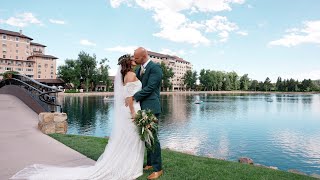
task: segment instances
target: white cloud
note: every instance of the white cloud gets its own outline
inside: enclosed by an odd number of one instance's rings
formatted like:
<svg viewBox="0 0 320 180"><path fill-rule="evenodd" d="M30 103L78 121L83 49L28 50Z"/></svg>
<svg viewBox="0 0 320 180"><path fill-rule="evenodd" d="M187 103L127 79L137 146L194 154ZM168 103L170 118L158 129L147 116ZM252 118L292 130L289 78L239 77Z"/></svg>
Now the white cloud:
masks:
<svg viewBox="0 0 320 180"><path fill-rule="evenodd" d="M231 11L232 9L230 5L231 4L233 3L238 4L243 4L244 2L244 0L194 0L193 2L195 7L200 11L203 12L212 12L227 11Z"/></svg>
<svg viewBox="0 0 320 180"><path fill-rule="evenodd" d="M229 20L224 16L214 16L212 19L205 21L206 28L206 32L218 32L218 37L220 37L220 42L225 42L228 40L230 32L232 32L239 29L239 28L235 23L229 22Z"/></svg>
<svg viewBox="0 0 320 180"><path fill-rule="evenodd" d="M302 44L320 44L320 20L318 21L307 21L303 23L305 27L298 29L300 28L292 28L285 31L289 34L286 34L280 39L269 42L269 44L267 45L274 46L280 46L291 47L296 46Z"/></svg>
<svg viewBox="0 0 320 180"><path fill-rule="evenodd" d="M0 19L0 24L7 24L12 26L21 27L25 27L31 24L39 25L43 25L41 21L36 18L32 13L28 12L25 13L19 14L18 13L15 17L11 17L5 20L6 19Z"/></svg>
<svg viewBox="0 0 320 180"><path fill-rule="evenodd" d="M108 48L104 49L107 51L114 52L126 53L133 54L135 49L139 46L115 46L117 47Z"/></svg>
<svg viewBox="0 0 320 180"><path fill-rule="evenodd" d="M128 3L131 1L127 0L110 0L110 3L113 8L117 8L118 7L123 3Z"/></svg>
<svg viewBox="0 0 320 180"><path fill-rule="evenodd" d="M234 31L240 28L234 23L228 21L227 17L223 16L215 16L211 19L206 21L205 23L206 27L206 31L209 32L225 31L229 32Z"/></svg>
<svg viewBox="0 0 320 180"><path fill-rule="evenodd" d="M111 6L115 8L119 7L121 4L125 4L129 6L135 5L142 8L153 12L153 19L160 25L160 31L152 34L155 36L175 42L192 44L196 46L201 44L208 45L212 42L206 36L207 33L215 32L219 38L220 36L220 42L224 42L228 40L230 33L239 29L235 23L229 22L227 18L222 16L215 16L211 19L207 20L203 20L193 21L186 17L185 13L201 13L225 11L231 11L231 4L243 4L245 0L110 0Z"/></svg>
<svg viewBox="0 0 320 180"><path fill-rule="evenodd" d="M92 42L90 42L90 41L86 39L82 39L81 41L80 39L80 44L86 46L96 46L96 44Z"/></svg>
<svg viewBox="0 0 320 180"><path fill-rule="evenodd" d="M155 36L170 40L174 42L185 42L196 45L199 44L209 44L210 42L207 38L203 36L201 32L197 29L196 24L199 26L199 23L191 22L188 20L184 14L172 11L168 9L163 9L165 10L157 10L155 11L155 15L153 16L154 20L160 24L161 31L153 34Z"/></svg>
<svg viewBox="0 0 320 180"><path fill-rule="evenodd" d="M66 22L62 20L50 19L49 21L54 24L58 24L62 25L66 24Z"/></svg>
<svg viewBox="0 0 320 180"><path fill-rule="evenodd" d="M248 34L248 32L244 31L239 31L236 33L243 36L247 36Z"/></svg>

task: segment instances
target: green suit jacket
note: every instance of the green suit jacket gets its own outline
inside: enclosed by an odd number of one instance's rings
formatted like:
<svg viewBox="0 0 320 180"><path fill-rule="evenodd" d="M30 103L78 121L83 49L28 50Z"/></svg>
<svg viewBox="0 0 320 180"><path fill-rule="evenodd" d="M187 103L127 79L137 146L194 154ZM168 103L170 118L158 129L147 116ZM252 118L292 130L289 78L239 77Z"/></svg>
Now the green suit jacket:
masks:
<svg viewBox="0 0 320 180"><path fill-rule="evenodd" d="M138 68L136 71L137 78L142 82L142 90L138 91L134 96L135 100L140 102L141 108L143 110L149 109L155 114L160 114L161 112L160 97L160 92L162 77L162 70L159 64L153 63L155 62L150 61L147 65L145 69L145 73L140 76L140 72L141 68Z"/></svg>

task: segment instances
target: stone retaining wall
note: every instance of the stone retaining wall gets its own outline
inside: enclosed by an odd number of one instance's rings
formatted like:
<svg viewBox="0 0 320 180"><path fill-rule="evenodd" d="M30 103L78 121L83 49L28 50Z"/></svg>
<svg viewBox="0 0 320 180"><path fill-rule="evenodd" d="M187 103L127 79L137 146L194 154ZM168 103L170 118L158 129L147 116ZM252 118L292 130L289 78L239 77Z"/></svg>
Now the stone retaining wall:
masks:
<svg viewBox="0 0 320 180"><path fill-rule="evenodd" d="M68 124L67 123L67 114L65 113L55 113L43 112L39 114L39 121L38 126L39 130L45 134L49 134L56 133L65 134L67 131Z"/></svg>

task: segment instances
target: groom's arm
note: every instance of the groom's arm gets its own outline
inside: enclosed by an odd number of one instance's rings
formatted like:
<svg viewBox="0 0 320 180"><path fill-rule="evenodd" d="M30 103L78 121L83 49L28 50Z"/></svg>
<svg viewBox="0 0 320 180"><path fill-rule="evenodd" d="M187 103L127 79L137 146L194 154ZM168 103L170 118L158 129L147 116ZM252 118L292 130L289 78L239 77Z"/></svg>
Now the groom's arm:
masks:
<svg viewBox="0 0 320 180"><path fill-rule="evenodd" d="M155 65L150 71L150 74L148 79L147 86L146 86L141 90L139 91L133 96L135 101L141 101L147 97L157 88L159 88L160 82L161 84L162 76L162 70L160 66L159 65Z"/></svg>

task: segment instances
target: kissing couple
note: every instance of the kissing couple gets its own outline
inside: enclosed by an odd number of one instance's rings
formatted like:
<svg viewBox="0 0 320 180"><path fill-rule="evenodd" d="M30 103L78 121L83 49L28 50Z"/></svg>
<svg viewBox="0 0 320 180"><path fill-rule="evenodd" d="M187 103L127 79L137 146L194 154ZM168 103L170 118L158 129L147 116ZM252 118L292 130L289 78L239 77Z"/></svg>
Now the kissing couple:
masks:
<svg viewBox="0 0 320 180"><path fill-rule="evenodd" d="M150 170L154 171L148 177L148 179L158 179L163 173L162 166L161 149L157 134L155 136L155 143L153 151L145 147L145 142L140 139L136 125L132 122L139 110L150 110L158 119L161 112L160 99L160 92L162 76L162 71L160 65L155 63L149 59L148 52L145 48L139 47L134 52L133 57L128 54L121 56L118 60L118 70L114 82L114 110L115 112L114 123L108 144L107 144L104 152L93 166L66 167L35 164L29 166L20 171L9 179L51 180L130 180L135 179L143 175L143 170ZM147 149L147 160L145 166L143 166L144 158L144 154ZM138 64L140 66L134 73L134 67Z"/></svg>

